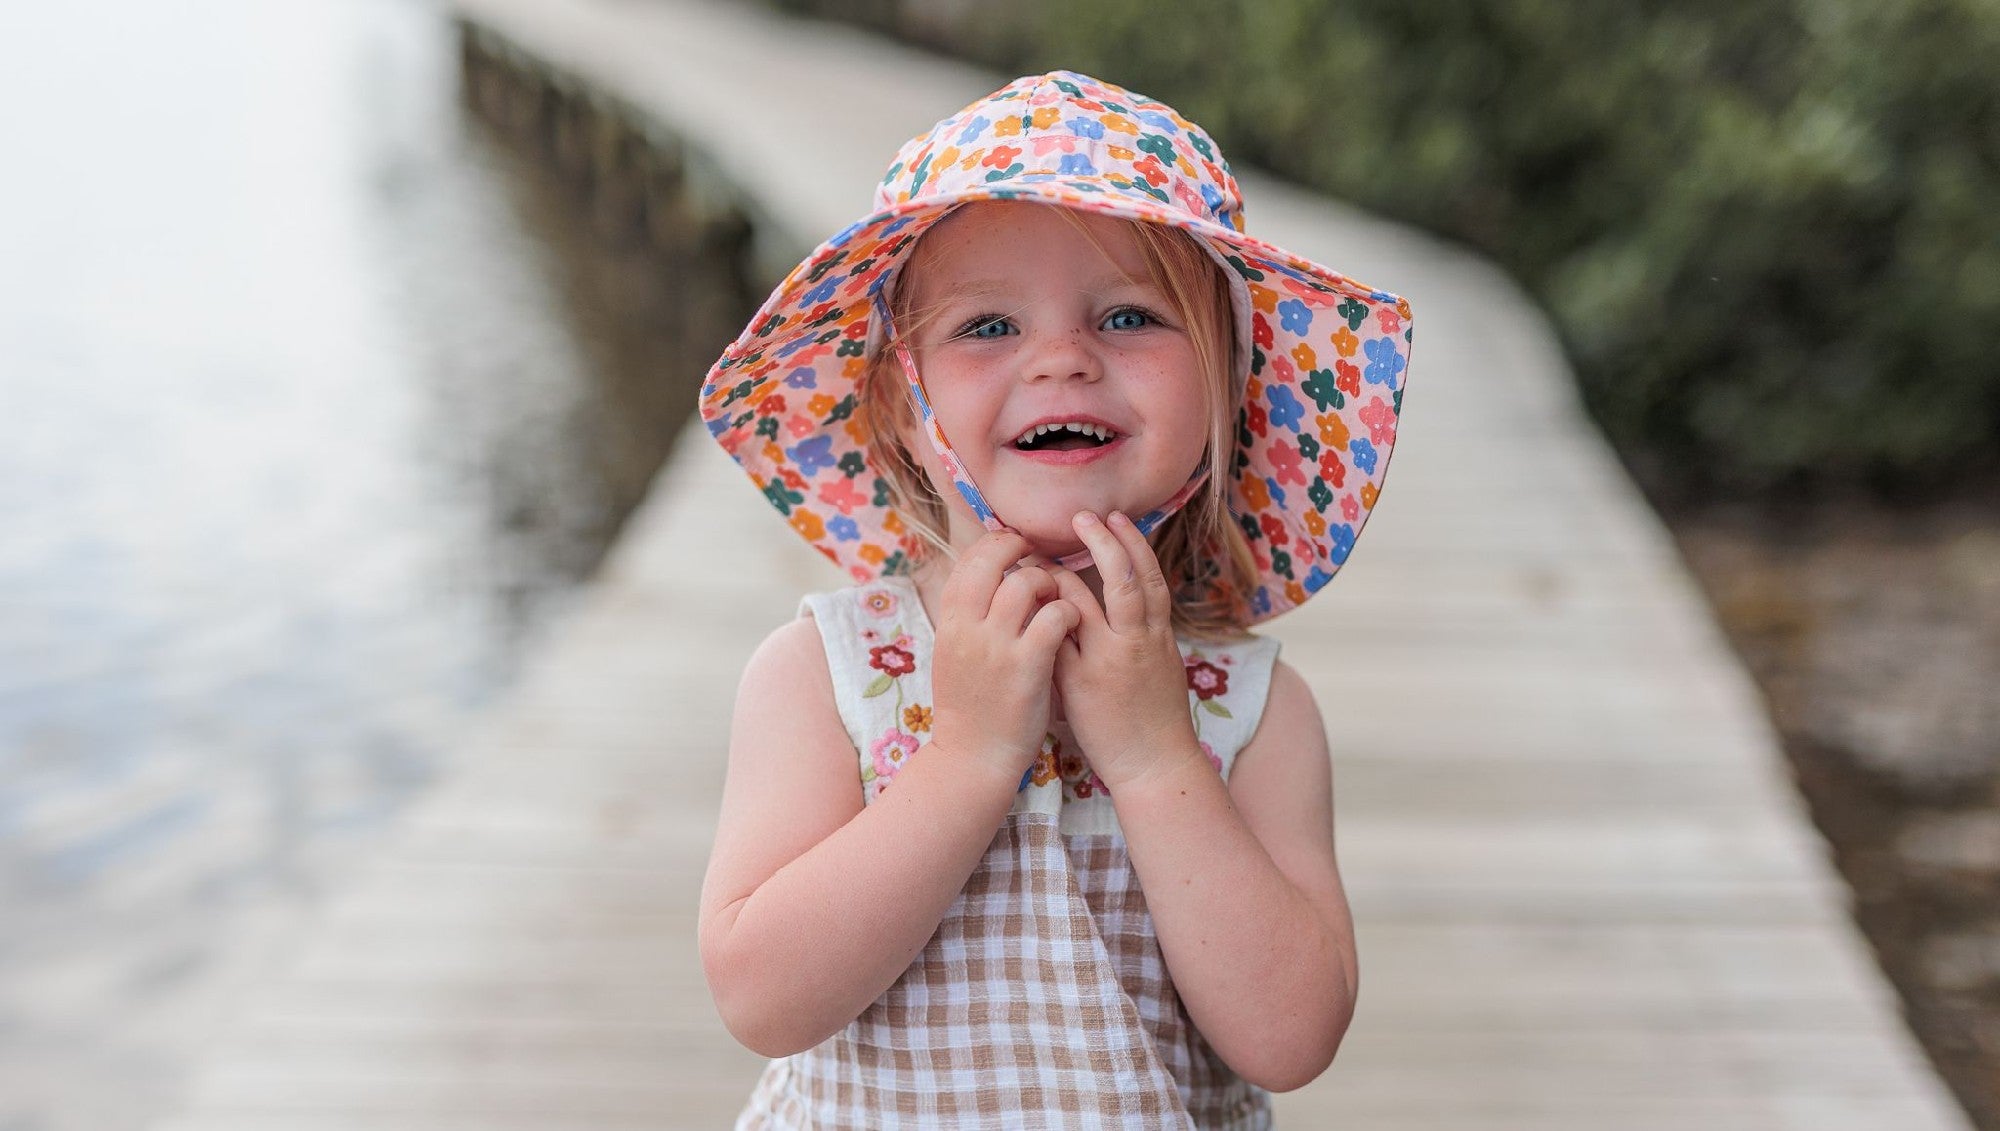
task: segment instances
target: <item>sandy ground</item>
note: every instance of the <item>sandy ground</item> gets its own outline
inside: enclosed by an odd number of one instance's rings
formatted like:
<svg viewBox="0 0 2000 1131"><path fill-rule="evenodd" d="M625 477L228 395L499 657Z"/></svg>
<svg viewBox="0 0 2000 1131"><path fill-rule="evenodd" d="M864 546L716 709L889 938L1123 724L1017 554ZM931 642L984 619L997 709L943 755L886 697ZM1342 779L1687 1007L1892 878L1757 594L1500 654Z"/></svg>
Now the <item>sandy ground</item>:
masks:
<svg viewBox="0 0 2000 1131"><path fill-rule="evenodd" d="M1903 996L1907 1017L1940 1070L1983 1130L2000 1129L2000 696L2000 479L1922 503L1828 498L1790 506L1721 504L1662 508L1682 550L1767 697L1796 779L1854 892L1854 913Z"/></svg>

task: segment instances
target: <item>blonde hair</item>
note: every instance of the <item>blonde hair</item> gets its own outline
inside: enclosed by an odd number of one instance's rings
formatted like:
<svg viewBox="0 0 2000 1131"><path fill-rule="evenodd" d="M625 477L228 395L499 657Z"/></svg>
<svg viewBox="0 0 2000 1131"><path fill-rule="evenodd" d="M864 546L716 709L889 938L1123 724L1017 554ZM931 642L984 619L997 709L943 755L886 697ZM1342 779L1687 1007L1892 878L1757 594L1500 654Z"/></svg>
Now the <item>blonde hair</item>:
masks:
<svg viewBox="0 0 2000 1131"><path fill-rule="evenodd" d="M1150 223L1119 218L1137 238L1150 282L1166 294L1174 316L1189 333L1202 379L1203 401L1210 424L1206 450L1207 480L1187 504L1158 527L1150 540L1173 594L1172 621L1178 635L1215 642L1242 636L1247 625L1249 598L1260 578L1249 544L1228 507L1227 488L1233 474L1236 409L1241 394L1240 375L1234 372L1235 321L1228 283L1220 264L1186 232ZM909 530L904 542L916 564L948 553L946 504L901 436L913 433L913 408L890 342L870 356L860 380L857 414L870 460L886 482L891 504ZM921 238L899 269L889 308L900 339L911 340L935 312L910 309L911 278L924 256ZM1097 239L1069 209L1059 209L1086 239Z"/></svg>

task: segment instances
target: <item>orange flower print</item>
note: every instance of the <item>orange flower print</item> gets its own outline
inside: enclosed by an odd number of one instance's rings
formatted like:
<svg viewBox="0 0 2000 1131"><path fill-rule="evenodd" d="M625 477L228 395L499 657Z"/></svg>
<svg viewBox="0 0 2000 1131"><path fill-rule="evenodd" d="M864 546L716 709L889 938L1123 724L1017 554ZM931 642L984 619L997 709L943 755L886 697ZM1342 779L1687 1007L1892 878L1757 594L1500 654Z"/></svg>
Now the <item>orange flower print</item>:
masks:
<svg viewBox="0 0 2000 1131"><path fill-rule="evenodd" d="M817 417L823 418L834 409L838 403L837 399L827 394L817 394L808 401L807 411Z"/></svg>
<svg viewBox="0 0 2000 1131"><path fill-rule="evenodd" d="M1001 118L994 126L993 131L994 136L999 137L1019 136L1023 129L1023 120L1019 117L1010 115Z"/></svg>
<svg viewBox="0 0 2000 1131"><path fill-rule="evenodd" d="M1313 537L1317 538L1325 534L1327 528L1325 520L1317 510L1308 510L1305 514L1303 520L1306 529Z"/></svg>
<svg viewBox="0 0 2000 1131"><path fill-rule="evenodd" d="M1253 512L1262 512L1270 505L1270 499L1267 487L1262 478L1247 473L1238 481L1245 505Z"/></svg>
<svg viewBox="0 0 2000 1131"><path fill-rule="evenodd" d="M1354 355L1360 344L1359 338L1349 329L1344 325L1335 331L1331 339L1339 355L1344 358L1349 358Z"/></svg>
<svg viewBox="0 0 2000 1131"><path fill-rule="evenodd" d="M1032 112L1032 122L1034 127L1039 130L1046 130L1055 126L1060 120L1060 111L1054 107L1041 107Z"/></svg>
<svg viewBox="0 0 2000 1131"><path fill-rule="evenodd" d="M807 540L816 542L823 538L826 532L823 520L813 511L803 508L796 508L790 518L790 524Z"/></svg>
<svg viewBox="0 0 2000 1131"><path fill-rule="evenodd" d="M1330 447L1343 450L1349 445L1350 433L1337 413L1316 414L1315 420L1321 442Z"/></svg>
<svg viewBox="0 0 2000 1131"><path fill-rule="evenodd" d="M1272 289L1253 284L1249 284L1248 289L1254 308L1267 314L1275 313L1278 300L1278 293Z"/></svg>
<svg viewBox="0 0 2000 1131"><path fill-rule="evenodd" d="M1364 509L1373 509L1380 492L1373 482L1365 482L1360 489L1361 504Z"/></svg>
<svg viewBox="0 0 2000 1131"><path fill-rule="evenodd" d="M931 709L923 705L913 705L905 708L902 714L903 727L911 732L926 732L931 729L933 717Z"/></svg>
<svg viewBox="0 0 2000 1131"><path fill-rule="evenodd" d="M1033 785L1042 786L1056 780L1059 776L1059 769L1056 754L1051 750L1045 750L1040 753L1030 769L1030 779Z"/></svg>
<svg viewBox="0 0 2000 1131"><path fill-rule="evenodd" d="M1316 353L1308 343L1300 342L1291 352L1291 356L1301 370L1309 371L1317 367Z"/></svg>

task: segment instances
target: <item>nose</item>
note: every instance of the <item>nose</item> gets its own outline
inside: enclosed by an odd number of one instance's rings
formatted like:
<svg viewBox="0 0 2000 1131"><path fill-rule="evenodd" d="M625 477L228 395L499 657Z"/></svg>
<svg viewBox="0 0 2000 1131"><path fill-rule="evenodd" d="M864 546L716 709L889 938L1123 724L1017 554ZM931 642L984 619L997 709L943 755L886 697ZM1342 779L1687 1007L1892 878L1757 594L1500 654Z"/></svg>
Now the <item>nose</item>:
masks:
<svg viewBox="0 0 2000 1131"><path fill-rule="evenodd" d="M1080 379L1094 382L1102 373L1102 364L1086 333L1078 327L1046 329L1035 333L1023 361L1023 378L1030 381Z"/></svg>

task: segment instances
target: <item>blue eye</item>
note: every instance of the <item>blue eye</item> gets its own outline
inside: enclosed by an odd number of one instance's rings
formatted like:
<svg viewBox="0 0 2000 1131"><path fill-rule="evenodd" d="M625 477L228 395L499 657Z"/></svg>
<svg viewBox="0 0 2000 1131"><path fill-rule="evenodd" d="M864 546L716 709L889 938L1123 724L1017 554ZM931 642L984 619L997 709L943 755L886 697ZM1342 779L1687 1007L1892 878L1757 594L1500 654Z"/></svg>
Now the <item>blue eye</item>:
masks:
<svg viewBox="0 0 2000 1131"><path fill-rule="evenodd" d="M980 339L992 339L1004 336L1012 332L1011 324L1001 317L994 315L980 315L968 321L959 328L953 336Z"/></svg>
<svg viewBox="0 0 2000 1131"><path fill-rule="evenodd" d="M1127 307L1115 311L1108 316L1104 324L1106 329L1117 330L1134 330L1142 328L1154 321L1149 313L1139 308Z"/></svg>

